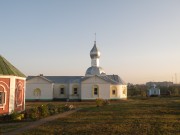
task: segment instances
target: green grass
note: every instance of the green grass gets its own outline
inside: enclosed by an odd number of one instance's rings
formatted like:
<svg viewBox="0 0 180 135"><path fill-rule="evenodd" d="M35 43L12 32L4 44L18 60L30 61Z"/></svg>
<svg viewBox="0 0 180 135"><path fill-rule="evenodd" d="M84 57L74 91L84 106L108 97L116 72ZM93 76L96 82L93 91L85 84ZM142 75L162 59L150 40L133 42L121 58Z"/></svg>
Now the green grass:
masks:
<svg viewBox="0 0 180 135"><path fill-rule="evenodd" d="M29 123L27 122L19 122L15 123L9 123L3 124L1 125L0 123L0 135L2 133L6 133L13 130L23 127Z"/></svg>
<svg viewBox="0 0 180 135"><path fill-rule="evenodd" d="M178 97L165 98L153 97L154 98L143 99L133 98L126 101L120 101L114 102L110 105L101 107L95 107L95 104L93 103L80 102L78 106L83 107L83 109L67 117L56 120L40 126L35 129L22 133L25 135L30 135L34 134L39 135L44 134L42 135L59 134L68 135L72 134L79 135L114 135L118 134L127 135L176 135L180 134L180 98ZM78 103L74 104L78 105Z"/></svg>

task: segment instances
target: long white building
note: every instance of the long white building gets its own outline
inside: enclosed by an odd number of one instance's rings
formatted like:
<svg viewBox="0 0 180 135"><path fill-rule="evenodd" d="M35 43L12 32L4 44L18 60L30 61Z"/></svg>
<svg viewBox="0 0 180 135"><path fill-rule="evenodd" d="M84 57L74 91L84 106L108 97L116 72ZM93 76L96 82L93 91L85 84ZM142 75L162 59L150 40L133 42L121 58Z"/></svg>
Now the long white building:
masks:
<svg viewBox="0 0 180 135"><path fill-rule="evenodd" d="M27 80L26 89L26 100L94 100L98 98L108 99L126 99L127 97L127 86L123 80L117 75L107 75L103 69L103 68L99 66L100 52L97 47L96 44L96 40L92 49L90 52L91 62L91 67L89 67L86 71L85 76L45 76L41 75L37 76L28 76Z"/></svg>

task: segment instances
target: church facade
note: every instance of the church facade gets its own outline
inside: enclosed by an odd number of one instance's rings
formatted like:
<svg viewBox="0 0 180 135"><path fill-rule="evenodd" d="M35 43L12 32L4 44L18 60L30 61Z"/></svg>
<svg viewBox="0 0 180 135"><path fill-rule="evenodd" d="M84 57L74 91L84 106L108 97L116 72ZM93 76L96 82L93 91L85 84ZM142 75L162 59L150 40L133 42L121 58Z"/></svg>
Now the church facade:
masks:
<svg viewBox="0 0 180 135"><path fill-rule="evenodd" d="M127 97L127 86L123 80L117 75L107 75L103 69L103 68L99 66L100 52L97 47L96 44L96 40L93 47L90 52L91 61L91 65L86 71L85 76L43 76L42 74L37 76L28 76L26 86L26 99L27 101L36 100L82 100L80 101L87 100L94 100L98 98L106 99L110 100L117 99L126 99Z"/></svg>

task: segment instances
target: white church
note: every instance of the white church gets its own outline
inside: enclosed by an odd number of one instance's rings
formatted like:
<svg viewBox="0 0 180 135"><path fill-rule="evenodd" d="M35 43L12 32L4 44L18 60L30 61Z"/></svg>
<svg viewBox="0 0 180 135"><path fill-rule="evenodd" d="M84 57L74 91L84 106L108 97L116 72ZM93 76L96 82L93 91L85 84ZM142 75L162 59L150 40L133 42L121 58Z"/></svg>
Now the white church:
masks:
<svg viewBox="0 0 180 135"><path fill-rule="evenodd" d="M96 41L94 41L94 45L90 52L91 62L91 67L89 67L86 71L85 76L43 76L42 74L37 76L28 76L27 78L26 89L26 101L36 101L41 100L39 101L46 100L44 101L51 100L77 100L81 101L94 100L98 98L106 99L109 100L126 99L127 97L127 86L123 80L117 75L108 75L104 72L103 68L99 66L100 51L98 49L96 45Z"/></svg>

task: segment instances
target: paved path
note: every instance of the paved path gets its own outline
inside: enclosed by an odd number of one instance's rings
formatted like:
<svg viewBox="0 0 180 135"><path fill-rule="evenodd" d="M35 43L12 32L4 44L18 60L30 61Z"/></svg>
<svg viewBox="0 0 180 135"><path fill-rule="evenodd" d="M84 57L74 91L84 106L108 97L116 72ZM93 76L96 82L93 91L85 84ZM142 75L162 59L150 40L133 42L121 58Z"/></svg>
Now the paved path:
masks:
<svg viewBox="0 0 180 135"><path fill-rule="evenodd" d="M24 127L22 127L18 129L16 129L12 131L5 133L1 134L4 135L15 135L17 134L25 131L36 127L41 125L47 122L49 122L59 118L63 118L69 115L78 111L79 110L81 109L75 109L77 110L73 110L59 114L55 115L45 118L32 122L29 122L28 125L27 125Z"/></svg>

